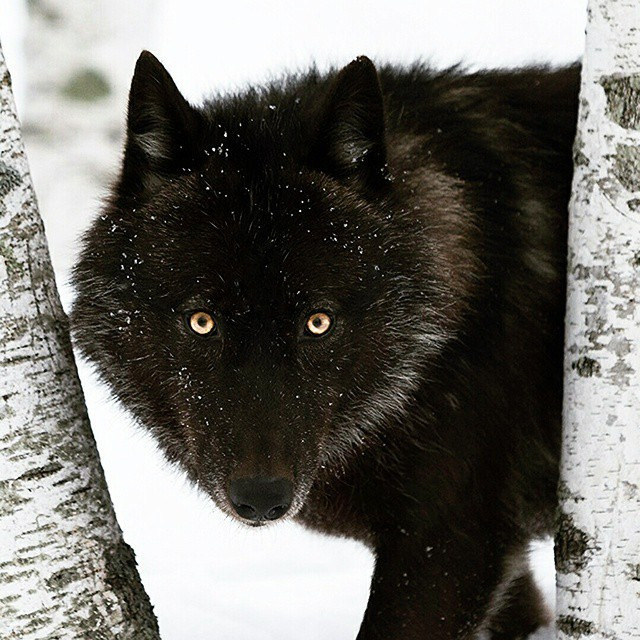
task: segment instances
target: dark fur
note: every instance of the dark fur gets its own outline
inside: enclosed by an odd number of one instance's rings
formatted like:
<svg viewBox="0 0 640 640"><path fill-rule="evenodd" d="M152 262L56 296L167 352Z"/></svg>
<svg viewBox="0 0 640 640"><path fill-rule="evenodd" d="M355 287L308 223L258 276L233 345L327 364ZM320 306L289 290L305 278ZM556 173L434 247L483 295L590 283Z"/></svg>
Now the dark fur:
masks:
<svg viewBox="0 0 640 640"><path fill-rule="evenodd" d="M454 639L483 628L497 638L520 638L547 619L526 565L525 549L531 536L549 531L555 502L560 427L566 219L572 171L571 150L576 121L579 68L465 74L458 70L376 68L364 57L339 72L298 75L266 88L189 107L158 60L145 53L138 62L130 96L128 137L122 171L102 215L87 233L75 276L77 296L73 319L76 342L117 396L155 436L166 454L229 514L228 482L243 475L284 476L295 482L293 517L310 528L360 539L376 552L376 570L359 640ZM185 328L184 313L205 308L217 316L222 338L201 338ZM336 326L328 337L313 340L301 332L306 314L319 308L333 311Z"/></svg>

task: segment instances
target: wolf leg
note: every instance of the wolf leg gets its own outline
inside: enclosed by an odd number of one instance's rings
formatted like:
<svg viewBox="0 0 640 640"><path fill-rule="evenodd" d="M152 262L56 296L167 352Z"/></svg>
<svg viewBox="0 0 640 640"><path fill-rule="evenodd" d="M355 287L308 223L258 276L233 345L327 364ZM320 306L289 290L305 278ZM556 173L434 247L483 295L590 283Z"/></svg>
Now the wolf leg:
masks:
<svg viewBox="0 0 640 640"><path fill-rule="evenodd" d="M369 602L357 640L470 640L479 629L483 628L492 606L493 595L503 579L503 569L509 554L508 546L499 542L508 538L504 532L489 528L479 532L477 525L471 531L458 528L445 530L426 536L408 533L392 540L384 535L385 544L378 549ZM519 585L518 605L510 612L521 619L512 628L535 628L535 615L527 617L528 583ZM510 633L506 610L501 629ZM517 636L503 635L494 637L504 640Z"/></svg>

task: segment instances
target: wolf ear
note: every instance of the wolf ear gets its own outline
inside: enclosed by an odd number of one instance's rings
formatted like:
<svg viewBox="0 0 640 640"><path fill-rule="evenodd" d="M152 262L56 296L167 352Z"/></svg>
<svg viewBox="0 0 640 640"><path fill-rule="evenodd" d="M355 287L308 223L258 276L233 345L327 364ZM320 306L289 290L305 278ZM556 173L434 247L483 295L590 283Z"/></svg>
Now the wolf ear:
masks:
<svg viewBox="0 0 640 640"><path fill-rule="evenodd" d="M377 71L371 60L366 55L357 58L339 72L330 87L320 120L317 152L324 169L340 178L355 178L370 184L381 183L387 178L386 151L384 136L384 109L383 98Z"/></svg>
<svg viewBox="0 0 640 640"><path fill-rule="evenodd" d="M194 164L198 155L196 143L200 140L204 125L202 116L185 100L167 71L154 55L147 51L143 51L137 61L129 95L126 144L122 178L123 188L131 192L147 192L154 189L162 178L168 176Z"/></svg>

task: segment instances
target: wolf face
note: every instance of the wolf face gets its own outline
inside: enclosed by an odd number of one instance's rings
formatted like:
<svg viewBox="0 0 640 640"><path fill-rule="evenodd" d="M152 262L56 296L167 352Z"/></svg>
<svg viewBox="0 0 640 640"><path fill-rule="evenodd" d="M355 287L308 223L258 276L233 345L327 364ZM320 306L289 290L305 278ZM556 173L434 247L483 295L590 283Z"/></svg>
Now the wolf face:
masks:
<svg viewBox="0 0 640 640"><path fill-rule="evenodd" d="M77 297L72 318L75 341L118 398L155 437L170 460L176 463L228 513L254 524L297 513L322 467L339 474L346 461L370 445L388 422L402 414L416 384L417 374L453 335L474 272L465 245L456 247L460 267L456 271L445 258L452 250L447 212L464 207L461 188L434 168L418 177L432 188L417 207L412 198L414 176L403 173L403 158L412 155L406 141L385 134L383 97L375 68L367 58L359 58L337 74L321 77L313 73L285 84L193 107L184 100L165 69L151 54L143 53L137 64L130 94L126 148L121 173L101 216L88 231L74 277Z"/></svg>

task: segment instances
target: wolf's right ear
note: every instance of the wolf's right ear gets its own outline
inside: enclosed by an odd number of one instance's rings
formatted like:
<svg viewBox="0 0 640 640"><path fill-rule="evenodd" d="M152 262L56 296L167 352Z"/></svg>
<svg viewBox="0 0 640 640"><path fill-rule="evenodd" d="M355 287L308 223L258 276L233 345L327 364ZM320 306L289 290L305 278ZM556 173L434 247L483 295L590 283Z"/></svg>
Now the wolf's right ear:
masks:
<svg viewBox="0 0 640 640"><path fill-rule="evenodd" d="M198 154L197 142L201 139L204 126L202 115L185 100L170 75L156 57L148 51L143 51L136 64L129 95L126 142L121 184L121 188L129 194L141 195L154 190L162 179L192 167L197 162Z"/></svg>
<svg viewBox="0 0 640 640"><path fill-rule="evenodd" d="M384 184L388 176L386 158L384 101L377 71L371 60L365 56L360 56L340 71L332 81L322 110L316 144L313 150L323 169L340 178L362 182L372 186Z"/></svg>

